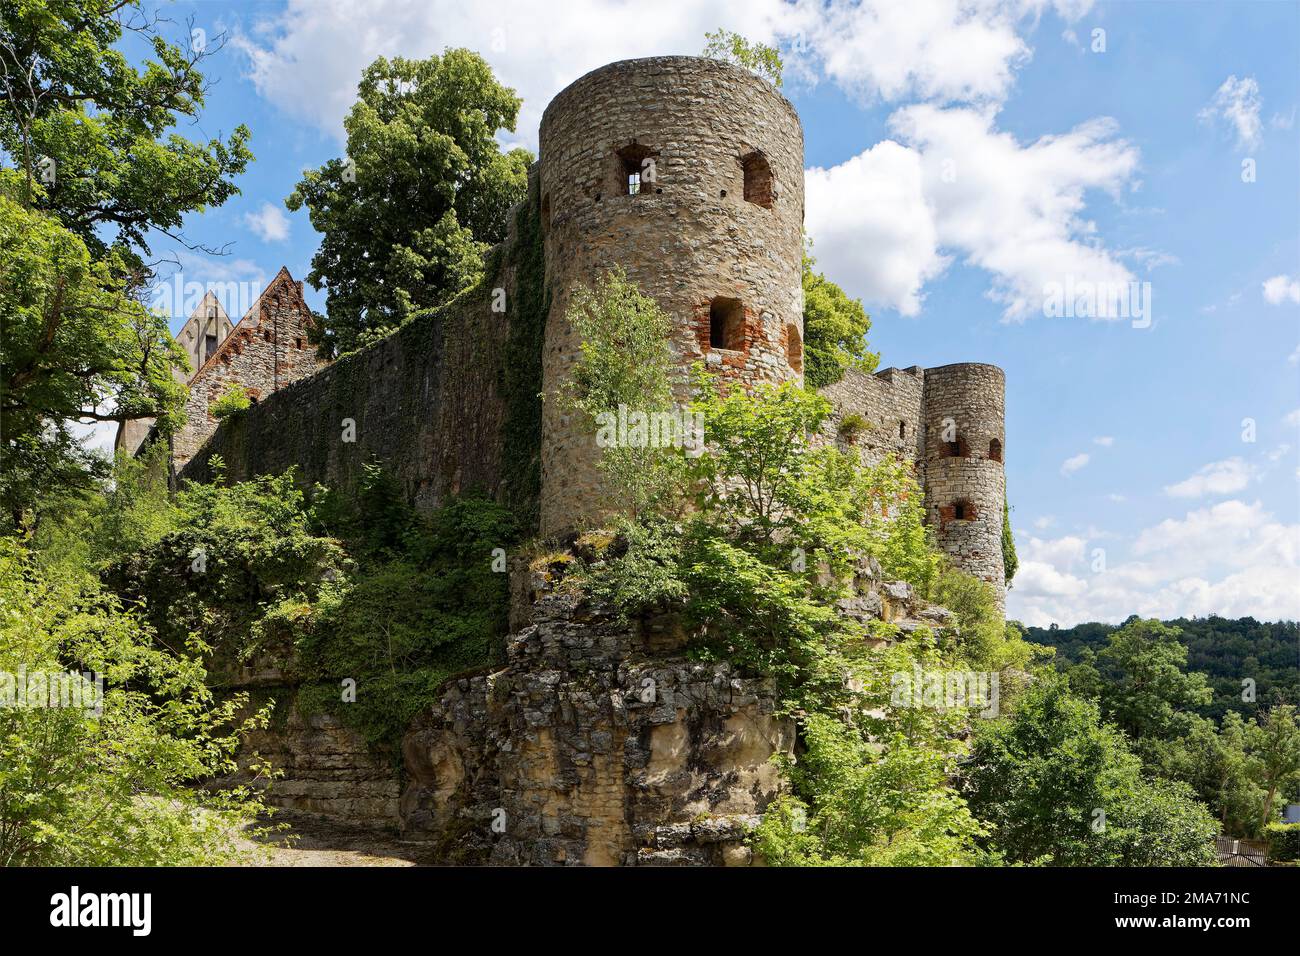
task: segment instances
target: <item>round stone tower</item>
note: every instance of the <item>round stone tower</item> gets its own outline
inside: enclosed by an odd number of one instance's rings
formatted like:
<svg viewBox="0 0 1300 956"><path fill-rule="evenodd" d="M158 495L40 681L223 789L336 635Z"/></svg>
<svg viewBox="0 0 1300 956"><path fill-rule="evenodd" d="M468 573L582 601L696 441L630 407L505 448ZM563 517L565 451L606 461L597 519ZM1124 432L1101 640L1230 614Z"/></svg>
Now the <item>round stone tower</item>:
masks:
<svg viewBox="0 0 1300 956"><path fill-rule="evenodd" d="M801 379L803 370L801 264L804 204L802 128L794 108L770 83L740 68L714 60L691 57L656 57L611 63L584 76L559 93L544 112L540 133L540 197L547 279L553 294L544 343L541 520L543 534L554 534L598 520L605 512L594 432L558 399L580 345L565 316L574 284L588 284L618 266L675 319L673 346L681 373L675 387L680 401L686 400L686 371L697 360L725 379L746 384Z"/></svg>
<svg viewBox="0 0 1300 956"><path fill-rule="evenodd" d="M928 521L935 530L939 545L951 556L957 567L995 586L1000 608L1005 608L1005 580L1002 550L1002 531L1005 496L1004 452L1005 442L1005 378L1002 369L988 364L962 363L925 370L923 400L925 436L924 487Z"/></svg>

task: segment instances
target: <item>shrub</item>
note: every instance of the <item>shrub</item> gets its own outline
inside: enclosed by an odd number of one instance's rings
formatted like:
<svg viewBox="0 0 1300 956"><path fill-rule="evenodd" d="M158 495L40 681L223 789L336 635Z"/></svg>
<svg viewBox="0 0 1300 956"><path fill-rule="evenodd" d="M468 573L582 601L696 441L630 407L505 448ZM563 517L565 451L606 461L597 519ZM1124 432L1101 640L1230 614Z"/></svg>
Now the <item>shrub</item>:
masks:
<svg viewBox="0 0 1300 956"><path fill-rule="evenodd" d="M1265 833L1269 846L1269 857L1272 862L1285 862L1300 863L1300 823L1286 823L1274 822L1267 825Z"/></svg>
<svg viewBox="0 0 1300 956"><path fill-rule="evenodd" d="M210 404L210 412L214 418L221 420L241 413L251 407L251 400L243 387L233 383L228 383L225 392Z"/></svg>

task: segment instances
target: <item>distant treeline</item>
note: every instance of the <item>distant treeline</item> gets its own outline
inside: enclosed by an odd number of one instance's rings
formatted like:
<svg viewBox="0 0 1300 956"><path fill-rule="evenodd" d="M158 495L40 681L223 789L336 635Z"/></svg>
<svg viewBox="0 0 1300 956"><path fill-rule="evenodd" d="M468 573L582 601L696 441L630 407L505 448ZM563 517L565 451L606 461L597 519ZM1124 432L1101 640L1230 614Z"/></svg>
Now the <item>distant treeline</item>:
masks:
<svg viewBox="0 0 1300 956"><path fill-rule="evenodd" d="M1212 615L1204 618L1180 618L1163 622L1181 631L1180 640L1188 649L1187 670L1206 674L1216 697L1201 713L1219 719L1230 708L1250 717L1261 708L1283 703L1300 703L1300 622L1265 623L1249 617L1232 620ZM1058 665L1062 670L1083 660L1085 650L1100 651L1106 644L1108 636L1122 626L1091 622L1068 628L1027 628L1028 641L1057 648ZM1243 679L1255 680L1255 701L1243 701Z"/></svg>

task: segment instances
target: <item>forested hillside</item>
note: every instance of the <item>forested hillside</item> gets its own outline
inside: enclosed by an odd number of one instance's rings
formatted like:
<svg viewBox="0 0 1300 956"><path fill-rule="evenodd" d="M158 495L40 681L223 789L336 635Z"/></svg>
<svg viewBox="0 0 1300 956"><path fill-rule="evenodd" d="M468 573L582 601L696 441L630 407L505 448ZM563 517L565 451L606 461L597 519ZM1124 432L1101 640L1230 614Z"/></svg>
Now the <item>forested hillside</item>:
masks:
<svg viewBox="0 0 1300 956"><path fill-rule="evenodd" d="M1248 716L1276 703L1300 703L1300 623L1289 621L1266 623L1251 617L1233 619L1211 616L1203 618L1181 618L1163 622L1179 631L1179 640L1188 648L1187 670L1205 674L1215 694L1212 702L1200 710L1203 715L1219 718L1230 708ZM1058 666L1064 669L1085 659L1087 651L1099 652L1119 626L1092 622L1069 628L1027 628L1028 641L1057 648ZM1241 682L1254 680L1254 700L1243 699L1243 692L1250 689Z"/></svg>

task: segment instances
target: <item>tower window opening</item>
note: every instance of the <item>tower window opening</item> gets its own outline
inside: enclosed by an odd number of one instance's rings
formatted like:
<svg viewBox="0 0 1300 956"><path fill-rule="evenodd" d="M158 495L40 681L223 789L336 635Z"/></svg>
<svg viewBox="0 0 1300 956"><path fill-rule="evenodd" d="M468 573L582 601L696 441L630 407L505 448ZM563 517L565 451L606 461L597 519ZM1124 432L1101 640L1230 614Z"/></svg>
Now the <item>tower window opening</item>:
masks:
<svg viewBox="0 0 1300 956"><path fill-rule="evenodd" d="M710 303L710 348L741 351L744 347L744 312L742 303L736 298L716 297Z"/></svg>
<svg viewBox="0 0 1300 956"><path fill-rule="evenodd" d="M906 439L906 422L901 420L900 419L898 431L900 439Z"/></svg>
<svg viewBox="0 0 1300 956"><path fill-rule="evenodd" d="M965 439L958 435L956 439L952 441L944 442L942 446L942 457L970 457L969 448Z"/></svg>
<svg viewBox="0 0 1300 956"><path fill-rule="evenodd" d="M790 367L795 373L803 373L803 349L801 337L797 326L790 323L787 327L787 360Z"/></svg>
<svg viewBox="0 0 1300 956"><path fill-rule="evenodd" d="M967 516L967 510L968 506L965 502L959 501L954 504L953 509L953 514L954 520L966 520Z"/></svg>
<svg viewBox="0 0 1300 956"><path fill-rule="evenodd" d="M1002 451L1002 445L999 439L994 439L990 440L988 456L990 460L1000 462L1003 460Z"/></svg>
<svg viewBox="0 0 1300 956"><path fill-rule="evenodd" d="M216 351L218 343L216 334L207 334L205 337L205 361L211 358Z"/></svg>
<svg viewBox="0 0 1300 956"><path fill-rule="evenodd" d="M747 201L766 208L772 208L774 197L774 183L770 165L763 153L755 151L742 158L741 163L743 171L743 198Z"/></svg>
<svg viewBox="0 0 1300 956"><path fill-rule="evenodd" d="M619 175L616 191L629 195L638 195L650 190L657 183L657 172L655 154L650 148L635 142L617 151Z"/></svg>

